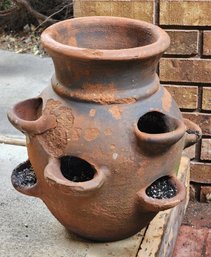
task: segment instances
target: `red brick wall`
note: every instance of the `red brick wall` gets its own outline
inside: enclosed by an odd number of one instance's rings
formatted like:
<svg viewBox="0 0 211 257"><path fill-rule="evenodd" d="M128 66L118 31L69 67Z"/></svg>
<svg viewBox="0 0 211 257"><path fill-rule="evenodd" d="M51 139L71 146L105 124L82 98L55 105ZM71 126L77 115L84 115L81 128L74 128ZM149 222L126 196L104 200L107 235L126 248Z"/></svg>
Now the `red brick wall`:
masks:
<svg viewBox="0 0 211 257"><path fill-rule="evenodd" d="M208 189L211 184L211 1L187 1L173 0L169 1L159 0L155 12L159 13L159 18L156 23L167 31L171 39L171 45L162 59L160 63L160 75L161 83L165 84L170 92L174 97L185 117L199 124L203 132L202 140L195 146L188 150L190 158L192 159L191 166L191 180L193 184L192 191L193 189L196 198L205 201L207 196L209 199L209 192L211 193Z"/></svg>
<svg viewBox="0 0 211 257"><path fill-rule="evenodd" d="M211 185L211 0L204 1L202 0L79 0L75 0L74 5L75 16L105 15L120 16L139 19L154 23L166 30L171 39L171 45L162 59L159 68L159 74L161 81L174 97L185 117L199 124L203 131L203 136L201 141L196 145L187 150L187 152L192 160L191 165L191 180L193 184L192 191L196 190L195 195L197 199L205 200Z"/></svg>

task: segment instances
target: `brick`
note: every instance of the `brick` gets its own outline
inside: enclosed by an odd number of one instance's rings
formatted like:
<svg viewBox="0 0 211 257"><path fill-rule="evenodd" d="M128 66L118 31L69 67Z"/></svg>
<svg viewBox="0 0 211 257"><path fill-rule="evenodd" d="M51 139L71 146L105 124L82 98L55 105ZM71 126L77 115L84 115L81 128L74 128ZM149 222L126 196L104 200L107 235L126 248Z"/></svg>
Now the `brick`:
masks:
<svg viewBox="0 0 211 257"><path fill-rule="evenodd" d="M184 26L185 25L202 26L206 26L211 24L211 17L210 13L211 7L211 2L209 1L183 1L161 0L160 5L160 24L163 25L180 25Z"/></svg>
<svg viewBox="0 0 211 257"><path fill-rule="evenodd" d="M154 3L152 2L148 2L134 1L133 4L133 17L134 19L138 19L153 23L153 17Z"/></svg>
<svg viewBox="0 0 211 257"><path fill-rule="evenodd" d="M203 87L202 103L202 108L203 110L207 110L211 111L211 86L210 88L208 87Z"/></svg>
<svg viewBox="0 0 211 257"><path fill-rule="evenodd" d="M96 4L96 15L103 16L110 16L112 13L111 6L111 2L97 1Z"/></svg>
<svg viewBox="0 0 211 257"><path fill-rule="evenodd" d="M165 87L170 93L177 103L179 107L179 108L188 109L195 109L197 108L198 100L198 87L194 86L187 86L183 85L179 86L173 85L165 85Z"/></svg>
<svg viewBox="0 0 211 257"><path fill-rule="evenodd" d="M161 81L182 82L198 82L211 83L211 60L194 59L178 58L162 58L160 62L160 77Z"/></svg>
<svg viewBox="0 0 211 257"><path fill-rule="evenodd" d="M193 145L189 147L185 149L184 149L183 153L190 159L194 159L195 157L195 145Z"/></svg>
<svg viewBox="0 0 211 257"><path fill-rule="evenodd" d="M204 139L202 140L201 151L201 160L210 160L211 162L211 139Z"/></svg>
<svg viewBox="0 0 211 257"><path fill-rule="evenodd" d="M78 2L80 1L75 1L74 7L75 9L74 13L75 17L88 16L95 16L96 14L96 2L82 1Z"/></svg>
<svg viewBox="0 0 211 257"><path fill-rule="evenodd" d="M210 257L211 251L211 229L209 229L209 230L206 242L205 243L205 257Z"/></svg>
<svg viewBox="0 0 211 257"><path fill-rule="evenodd" d="M184 55L196 55L198 52L198 31L196 30L189 31L185 30L166 30L166 31L170 37L171 41L170 47L167 50L165 54Z"/></svg>
<svg viewBox="0 0 211 257"><path fill-rule="evenodd" d="M74 17L81 17L82 15L81 10L81 6L79 1L73 1L74 9L73 7Z"/></svg>
<svg viewBox="0 0 211 257"><path fill-rule="evenodd" d="M111 4L111 14L112 16L116 16L132 18L133 10L133 6L131 2L119 1L113 1Z"/></svg>
<svg viewBox="0 0 211 257"><path fill-rule="evenodd" d="M153 0L138 1L136 0L132 1L128 0L107 1L107 0L103 1L95 0L78 0L74 1L74 16L76 17L87 16L98 16L102 15L109 16L118 16L131 18L140 19L149 22L153 22L154 3Z"/></svg>
<svg viewBox="0 0 211 257"><path fill-rule="evenodd" d="M211 114L197 113L183 112L183 117L189 119L197 124L202 130L203 135L211 136Z"/></svg>
<svg viewBox="0 0 211 257"><path fill-rule="evenodd" d="M211 56L211 31L204 31L203 36L203 55L207 56Z"/></svg>
<svg viewBox="0 0 211 257"><path fill-rule="evenodd" d="M208 230L207 228L196 228L189 226L182 225L177 239L174 251L172 257L201 257L202 252L203 250L204 242L207 238Z"/></svg>
<svg viewBox="0 0 211 257"><path fill-rule="evenodd" d="M190 202L191 201L195 201L196 199L196 189L194 185L190 184L189 191Z"/></svg>
<svg viewBox="0 0 211 257"><path fill-rule="evenodd" d="M200 201L203 202L211 202L211 186L201 186L200 195Z"/></svg>
<svg viewBox="0 0 211 257"><path fill-rule="evenodd" d="M192 182L208 184L211 183L211 163L195 162L192 161L191 164L190 172L191 176L190 179Z"/></svg>

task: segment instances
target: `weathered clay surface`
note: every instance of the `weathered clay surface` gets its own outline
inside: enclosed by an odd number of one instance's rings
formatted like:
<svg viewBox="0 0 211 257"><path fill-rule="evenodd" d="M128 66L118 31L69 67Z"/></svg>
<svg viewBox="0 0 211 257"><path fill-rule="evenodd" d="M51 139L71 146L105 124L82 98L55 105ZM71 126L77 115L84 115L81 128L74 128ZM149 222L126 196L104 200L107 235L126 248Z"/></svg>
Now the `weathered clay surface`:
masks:
<svg viewBox="0 0 211 257"><path fill-rule="evenodd" d="M71 129L73 125L74 121L74 117L72 113L70 108L63 106L62 105L59 101L56 101L52 99L51 99L47 101L47 102L44 109L43 114L45 116L51 115L55 117L57 123L56 127L49 130L37 136L43 148L53 156L58 156L62 155L64 150L68 143L68 138L72 131Z"/></svg>
<svg viewBox="0 0 211 257"><path fill-rule="evenodd" d="M148 224L158 211L167 209L176 205L185 198L185 188L176 177L183 148L196 142L201 132L195 124L183 120L180 112L174 101L168 92L160 86L156 71L159 58L169 45L169 39L166 33L156 26L144 22L122 18L91 17L68 20L50 27L42 34L42 41L44 46L53 59L55 68L55 73L52 79L52 87L47 87L40 96L43 104L42 111L38 120L24 120L24 114L19 118L15 106L8 115L11 122L19 129L23 128L29 139L27 144L29 159L37 177L37 182L30 191L23 188L17 188L20 192L40 197L46 204L55 217L68 229L82 236L100 241L117 240L133 235ZM168 199L154 199L146 195L146 190L154 181L166 175L177 188L176 196ZM66 178L75 176L69 172L77 172L77 181L87 168L92 179L81 182L76 182ZM49 121L50 126L42 126L45 120ZM65 177L61 167L71 167L65 171ZM69 160L69 165L63 164L64 160ZM192 132L186 133L189 128ZM195 135L194 130L198 131Z"/></svg>

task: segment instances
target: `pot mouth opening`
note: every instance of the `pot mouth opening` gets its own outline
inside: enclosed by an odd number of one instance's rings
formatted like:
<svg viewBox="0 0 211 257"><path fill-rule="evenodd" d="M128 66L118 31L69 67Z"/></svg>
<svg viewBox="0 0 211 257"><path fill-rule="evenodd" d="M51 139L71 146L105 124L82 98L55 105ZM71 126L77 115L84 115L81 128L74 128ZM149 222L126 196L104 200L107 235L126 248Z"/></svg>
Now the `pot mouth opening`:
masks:
<svg viewBox="0 0 211 257"><path fill-rule="evenodd" d="M35 186L37 182L37 178L33 168L30 161L28 160L27 160L16 167L13 171L11 176L11 180L14 187L18 189L19 188L31 188Z"/></svg>
<svg viewBox="0 0 211 257"><path fill-rule="evenodd" d="M169 176L163 176L155 181L149 186L147 187L146 191L146 195L154 199L169 199L175 197L177 193L177 186L173 182Z"/></svg>
<svg viewBox="0 0 211 257"><path fill-rule="evenodd" d="M72 156L64 156L60 158L60 167L62 175L67 179L73 182L85 182L93 179L96 173L96 171L93 166L86 161L78 157Z"/></svg>
<svg viewBox="0 0 211 257"><path fill-rule="evenodd" d="M96 17L88 17L76 18L56 23L45 30L42 35L42 42L45 48L58 53L59 52L69 55L81 56L89 58L111 59L115 60L116 59L144 58L159 54L166 50L170 43L167 33L155 25L143 21L119 17L94 16Z"/></svg>

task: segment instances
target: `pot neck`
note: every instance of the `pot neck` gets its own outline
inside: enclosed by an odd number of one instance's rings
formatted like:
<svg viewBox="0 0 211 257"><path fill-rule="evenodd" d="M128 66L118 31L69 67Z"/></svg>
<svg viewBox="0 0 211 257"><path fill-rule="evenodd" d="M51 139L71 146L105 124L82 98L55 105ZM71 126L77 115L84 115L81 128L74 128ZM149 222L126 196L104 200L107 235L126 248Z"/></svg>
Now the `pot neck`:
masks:
<svg viewBox="0 0 211 257"><path fill-rule="evenodd" d="M133 103L141 99L149 97L159 89L159 80L156 72L159 56L150 58L143 60L114 61L104 60L88 60L76 59L64 56L52 56L55 69L55 73L52 79L52 86L55 92L60 95L78 101L93 102L101 104L128 103Z"/></svg>

